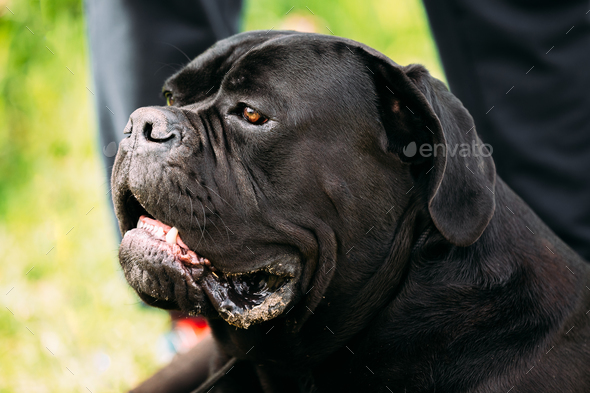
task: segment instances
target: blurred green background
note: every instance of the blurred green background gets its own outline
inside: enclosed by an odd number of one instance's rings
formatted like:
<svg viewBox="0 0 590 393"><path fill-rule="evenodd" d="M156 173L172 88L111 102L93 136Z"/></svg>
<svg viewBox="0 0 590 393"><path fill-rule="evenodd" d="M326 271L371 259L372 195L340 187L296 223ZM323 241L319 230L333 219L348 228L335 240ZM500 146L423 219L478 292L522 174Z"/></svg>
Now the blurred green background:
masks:
<svg viewBox="0 0 590 393"><path fill-rule="evenodd" d="M102 148L98 143L82 2L77 0L0 1L0 382L0 392L117 392L127 389L156 370L162 364L155 344L170 325L166 312L140 306L138 299L123 279L117 260L117 242L107 200L110 196L101 161ZM363 3L353 0L338 1L246 0L242 29L296 29L343 36L365 43L383 52L399 64L422 63L438 78L443 77L422 5L418 0L380 0Z"/></svg>

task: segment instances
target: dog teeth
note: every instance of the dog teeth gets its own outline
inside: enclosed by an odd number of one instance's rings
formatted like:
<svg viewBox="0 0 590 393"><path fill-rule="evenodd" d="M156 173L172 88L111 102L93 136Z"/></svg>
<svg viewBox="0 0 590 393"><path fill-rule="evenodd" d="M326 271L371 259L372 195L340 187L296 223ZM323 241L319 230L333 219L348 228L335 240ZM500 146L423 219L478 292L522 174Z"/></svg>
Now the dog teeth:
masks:
<svg viewBox="0 0 590 393"><path fill-rule="evenodd" d="M168 232L166 235L166 241L167 243L172 245L177 243L178 231L176 227L172 227Z"/></svg>

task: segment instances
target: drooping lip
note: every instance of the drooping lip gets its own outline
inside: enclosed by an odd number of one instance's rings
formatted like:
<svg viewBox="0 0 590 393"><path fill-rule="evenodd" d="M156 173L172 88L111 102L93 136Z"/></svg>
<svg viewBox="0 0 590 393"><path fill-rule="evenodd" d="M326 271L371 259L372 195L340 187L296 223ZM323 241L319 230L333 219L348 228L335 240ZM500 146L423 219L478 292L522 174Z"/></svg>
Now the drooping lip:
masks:
<svg viewBox="0 0 590 393"><path fill-rule="evenodd" d="M121 228L124 232L124 240L121 245L120 258L122 265L126 263L140 264L136 269L141 269L141 263L138 259L153 259L144 262L156 270L159 262L153 258L162 259L167 266L166 274L170 275L175 274L187 282L189 289L194 287L193 292L204 293L217 313L229 323L237 327L246 328L253 324L274 318L284 312L288 304L296 300L297 279L300 274L300 262L295 256L288 256L272 261L255 270L240 272L225 273L215 268L214 263L187 246L175 227L171 227L152 217L133 195L128 194L125 211L126 217L121 222ZM191 303L202 303L205 299L196 295L194 299L174 299L180 308L188 312L194 312L210 308L199 304L195 306ZM170 301L169 291L152 291L146 295L157 298L164 296L166 301ZM126 275L129 282L139 292L138 286L144 285L133 281ZM134 216L139 216L135 225L131 224ZM133 258L123 258L124 255L134 255ZM188 292L181 291L182 296L188 296ZM138 246L144 249L140 250L130 249ZM176 297L178 290L172 291ZM170 265L175 272L171 272Z"/></svg>

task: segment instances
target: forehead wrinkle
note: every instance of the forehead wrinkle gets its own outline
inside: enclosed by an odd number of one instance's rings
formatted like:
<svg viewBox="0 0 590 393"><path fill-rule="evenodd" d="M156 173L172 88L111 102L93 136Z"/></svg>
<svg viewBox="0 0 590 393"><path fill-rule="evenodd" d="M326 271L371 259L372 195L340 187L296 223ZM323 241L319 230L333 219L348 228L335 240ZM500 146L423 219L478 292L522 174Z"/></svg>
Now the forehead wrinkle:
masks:
<svg viewBox="0 0 590 393"><path fill-rule="evenodd" d="M364 70L361 61L355 56L350 54L342 59L335 59L331 56L333 51L332 46L325 42L317 43L321 48L309 47L308 42L293 46L280 39L275 39L273 43L267 43L256 48L240 59L224 84L223 89L229 92L235 92L258 101L263 96L266 105L274 108L276 112L288 113L298 123L303 120L299 117L306 113L318 113L318 108L322 108L328 103L331 108L340 111L356 111L368 113L374 113L374 100L367 100L360 97L373 97L374 87L371 79Z"/></svg>

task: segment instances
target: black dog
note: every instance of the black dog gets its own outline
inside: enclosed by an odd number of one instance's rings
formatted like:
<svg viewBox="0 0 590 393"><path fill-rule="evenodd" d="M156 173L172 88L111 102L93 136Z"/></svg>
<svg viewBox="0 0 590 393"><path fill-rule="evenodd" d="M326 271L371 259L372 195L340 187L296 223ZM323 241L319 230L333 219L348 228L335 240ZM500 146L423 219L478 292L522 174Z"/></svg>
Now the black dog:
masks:
<svg viewBox="0 0 590 393"><path fill-rule="evenodd" d="M130 285L151 305L206 315L216 342L199 351L201 370L193 369L194 388L220 369L206 388L216 392L590 392L590 273L587 264L554 235L496 175L493 159L477 136L471 116L453 95L421 66L399 66L377 51L350 40L329 36L283 32L249 32L221 41L169 79L164 87L170 106L142 108L132 114L113 170L113 194L122 234L120 261Z"/></svg>

